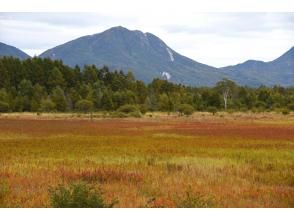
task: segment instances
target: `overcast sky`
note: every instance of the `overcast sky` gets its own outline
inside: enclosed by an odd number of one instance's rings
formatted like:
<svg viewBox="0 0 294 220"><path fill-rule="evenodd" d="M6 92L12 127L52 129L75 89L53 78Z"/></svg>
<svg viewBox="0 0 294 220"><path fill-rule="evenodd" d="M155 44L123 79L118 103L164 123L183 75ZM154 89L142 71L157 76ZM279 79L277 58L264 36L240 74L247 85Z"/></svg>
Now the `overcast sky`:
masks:
<svg viewBox="0 0 294 220"><path fill-rule="evenodd" d="M142 7L139 11L128 11L106 10L102 12L88 13L74 13L70 12L62 13L0 13L0 42L2 42L19 48L31 55L37 55L46 50L58 45L82 36L101 32L113 26L123 26L132 30L139 30L152 33L158 36L174 50L199 62L218 67L240 63L250 59L269 61L274 59L281 55L289 49L294 46L294 13L225 13L221 12L217 13L190 13L182 12L180 8L155 14L146 13Z"/></svg>

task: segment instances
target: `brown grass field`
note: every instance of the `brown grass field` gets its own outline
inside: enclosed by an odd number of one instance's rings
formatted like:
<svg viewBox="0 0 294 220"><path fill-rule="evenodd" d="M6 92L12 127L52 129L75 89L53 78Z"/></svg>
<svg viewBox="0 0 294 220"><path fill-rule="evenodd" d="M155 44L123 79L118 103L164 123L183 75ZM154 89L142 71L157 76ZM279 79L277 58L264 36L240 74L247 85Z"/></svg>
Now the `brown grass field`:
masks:
<svg viewBox="0 0 294 220"><path fill-rule="evenodd" d="M179 207L188 206L190 200L196 201L197 207L294 207L294 114L285 115L274 113L235 113L231 114L219 113L214 116L208 113L196 113L191 117L180 117L158 113L140 118L117 119L99 118L97 114L92 121L84 115L66 114L45 114L39 115L27 113L23 114L0 114L0 207L51 207L48 190L56 185L82 181L102 189L107 201L118 199L117 207Z"/></svg>

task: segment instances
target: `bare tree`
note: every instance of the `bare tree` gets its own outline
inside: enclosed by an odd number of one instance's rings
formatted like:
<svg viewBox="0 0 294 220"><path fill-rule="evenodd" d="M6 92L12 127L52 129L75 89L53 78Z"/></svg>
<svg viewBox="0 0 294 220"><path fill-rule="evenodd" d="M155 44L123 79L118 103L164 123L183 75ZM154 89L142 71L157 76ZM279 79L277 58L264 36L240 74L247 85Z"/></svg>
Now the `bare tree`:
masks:
<svg viewBox="0 0 294 220"><path fill-rule="evenodd" d="M227 109L228 103L228 99L231 97L233 92L236 87L236 84L232 81L227 79L223 79L223 80L217 83L216 87L222 94L224 102L224 107L226 111Z"/></svg>

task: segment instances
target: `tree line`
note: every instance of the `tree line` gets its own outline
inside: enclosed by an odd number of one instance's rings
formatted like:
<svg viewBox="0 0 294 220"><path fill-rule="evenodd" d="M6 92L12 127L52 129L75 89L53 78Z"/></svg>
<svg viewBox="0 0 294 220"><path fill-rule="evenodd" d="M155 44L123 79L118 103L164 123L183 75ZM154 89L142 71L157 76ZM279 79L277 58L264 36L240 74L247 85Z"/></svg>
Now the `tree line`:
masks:
<svg viewBox="0 0 294 220"><path fill-rule="evenodd" d="M179 84L175 84L163 79L154 79L151 83L147 84L139 80L135 79L132 72L125 73L122 71L110 71L106 66L99 68L93 65L85 65L82 70L78 65L72 68L63 64L61 60L54 60L38 58L37 57L25 60L21 60L11 57L2 57L0 60L0 112L68 112L79 111L83 112L96 111L115 111L126 106L135 106L143 113L147 111L183 112L196 111L209 111L213 112L226 110L229 111L270 111L282 109L285 111L294 111L294 87L286 88L279 86L269 87L261 86L257 88L252 88L245 86L240 86L226 78L219 82L213 87L191 87Z"/></svg>

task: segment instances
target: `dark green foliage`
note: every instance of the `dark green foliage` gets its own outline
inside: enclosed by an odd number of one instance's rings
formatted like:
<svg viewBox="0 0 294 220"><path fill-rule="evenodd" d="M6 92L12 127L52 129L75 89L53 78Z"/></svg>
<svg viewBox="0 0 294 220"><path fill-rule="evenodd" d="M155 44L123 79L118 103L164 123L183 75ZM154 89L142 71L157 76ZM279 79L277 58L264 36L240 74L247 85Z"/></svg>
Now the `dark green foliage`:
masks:
<svg viewBox="0 0 294 220"><path fill-rule="evenodd" d="M293 99L293 103L289 103L287 106L289 110L294 111L294 96Z"/></svg>
<svg viewBox="0 0 294 220"><path fill-rule="evenodd" d="M8 112L9 110L9 104L5 102L1 101L0 102L0 112Z"/></svg>
<svg viewBox="0 0 294 220"><path fill-rule="evenodd" d="M118 202L114 201L110 203L105 202L104 200L102 191L94 188L89 185L82 183L75 183L77 184L72 184L68 186L60 185L54 188L50 188L49 190L51 202L52 207L57 208L111 208Z"/></svg>
<svg viewBox="0 0 294 220"><path fill-rule="evenodd" d="M66 99L65 96L64 92L61 88L61 87L58 86L54 89L53 90L51 96L52 101L54 102L56 106L56 110L62 112L66 111L67 107Z"/></svg>
<svg viewBox="0 0 294 220"><path fill-rule="evenodd" d="M79 111L83 112L96 111L119 111L111 115L122 117L128 116L139 117L147 111L158 111L175 112L180 111L180 113L189 115L193 108L197 111L208 111L214 114L218 111L224 111L227 105L229 111L251 111L255 112L270 111L278 109L285 109L294 110L294 88L284 88L279 86L252 88L240 86L231 81L225 79L221 81L214 87L201 87L199 88L189 87L179 84L174 84L165 80L155 79L150 83L146 85L141 81L136 80L131 72L125 74L121 71L117 71L111 72L106 66L100 69L94 66L85 66L82 70L78 67L72 68L64 65L61 61L37 58L22 60L10 57L0 58L0 112L21 112L25 111L32 112L51 112L55 111L62 112L70 112ZM226 100L225 106L224 96Z"/></svg>
<svg viewBox="0 0 294 220"><path fill-rule="evenodd" d="M53 89L54 88L57 86L63 87L65 82L64 81L63 75L60 70L56 67L54 67L52 71L49 72L49 75L47 83L48 87L49 88Z"/></svg>
<svg viewBox="0 0 294 220"><path fill-rule="evenodd" d="M76 104L75 107L76 105L77 110L78 110L85 113L89 112L93 110L93 102L88 100L82 99L83 100L79 100Z"/></svg>
<svg viewBox="0 0 294 220"><path fill-rule="evenodd" d="M185 115L188 116L193 114L194 110L193 106L188 104L182 104L178 107L178 111L179 111L181 115Z"/></svg>
<svg viewBox="0 0 294 220"><path fill-rule="evenodd" d="M105 92L102 97L101 102L101 108L104 110L113 110L114 108L114 106L111 95L107 92Z"/></svg>
<svg viewBox="0 0 294 220"><path fill-rule="evenodd" d="M44 99L43 101L42 99L40 106L40 110L43 112L51 112L57 109L55 108L56 106L54 102L53 102L49 99Z"/></svg>

